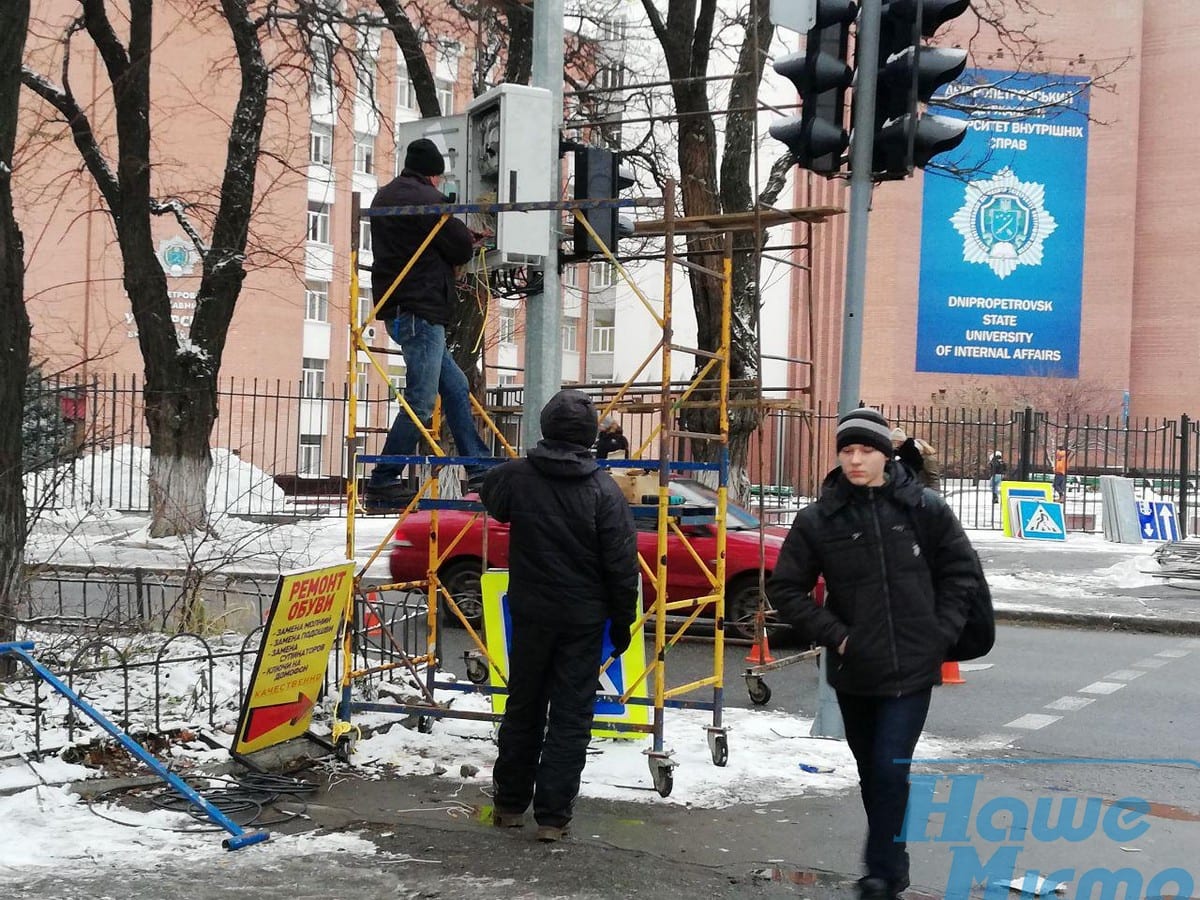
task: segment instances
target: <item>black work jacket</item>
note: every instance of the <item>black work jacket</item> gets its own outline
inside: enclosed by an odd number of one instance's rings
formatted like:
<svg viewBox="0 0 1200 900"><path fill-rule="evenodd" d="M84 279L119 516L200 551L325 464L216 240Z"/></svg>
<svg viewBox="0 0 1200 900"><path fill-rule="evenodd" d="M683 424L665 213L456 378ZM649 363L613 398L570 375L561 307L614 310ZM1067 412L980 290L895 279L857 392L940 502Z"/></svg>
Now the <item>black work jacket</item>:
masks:
<svg viewBox="0 0 1200 900"><path fill-rule="evenodd" d="M472 233L461 220L451 217L445 223L379 312L376 318L389 321L400 311L412 313L434 324L446 325L450 322L457 300L455 268L472 259ZM372 291L376 302L382 297L440 219L437 214L370 216L373 255L372 274ZM448 199L423 176L404 170L401 174L378 191L371 204L372 208L380 208L447 203Z"/></svg>
<svg viewBox="0 0 1200 900"><path fill-rule="evenodd" d="M509 604L513 617L563 625L598 625L611 618L615 626L627 628L636 619L639 573L635 528L629 506L613 478L597 466L588 449L564 442L544 439L522 459L508 462L489 470L479 495L490 516L509 524Z"/></svg>
<svg viewBox="0 0 1200 900"><path fill-rule="evenodd" d="M939 683L944 652L957 640L966 618L967 598L975 583L974 552L957 518L937 493L923 486L901 465L889 460L887 484L874 488L855 487L836 469L825 479L821 497L796 515L767 588L768 598L783 620L797 628L805 638L830 648L829 683L837 690L856 695L901 696ZM825 606L816 606L810 595L819 575L825 576ZM843 639L848 640L844 655L835 653Z"/></svg>

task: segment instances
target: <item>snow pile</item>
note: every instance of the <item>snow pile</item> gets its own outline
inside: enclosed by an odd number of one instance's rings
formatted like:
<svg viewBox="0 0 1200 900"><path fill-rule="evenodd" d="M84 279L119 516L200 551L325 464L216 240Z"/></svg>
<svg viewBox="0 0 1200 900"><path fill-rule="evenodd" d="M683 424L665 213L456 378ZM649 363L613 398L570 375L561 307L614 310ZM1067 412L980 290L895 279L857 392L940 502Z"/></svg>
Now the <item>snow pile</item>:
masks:
<svg viewBox="0 0 1200 900"><path fill-rule="evenodd" d="M26 477L26 501L29 506L88 507L143 510L149 508L150 498L149 484L150 452L148 448L123 444L78 458L56 484L49 484L47 472L32 473ZM280 512L285 509L285 494L263 470L242 460L229 449L217 448L211 451L213 464L206 485L209 511L213 513L263 513Z"/></svg>

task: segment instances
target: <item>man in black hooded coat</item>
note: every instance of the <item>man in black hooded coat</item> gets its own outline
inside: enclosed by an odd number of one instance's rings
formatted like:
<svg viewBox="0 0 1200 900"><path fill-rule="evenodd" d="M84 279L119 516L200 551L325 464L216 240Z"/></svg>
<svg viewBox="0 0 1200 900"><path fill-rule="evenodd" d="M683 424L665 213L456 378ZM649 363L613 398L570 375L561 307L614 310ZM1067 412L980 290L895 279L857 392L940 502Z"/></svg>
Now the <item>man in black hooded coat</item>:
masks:
<svg viewBox="0 0 1200 900"><path fill-rule="evenodd" d="M540 841L562 838L570 821L589 744L605 626L618 655L630 645L630 627L636 619L639 575L635 529L630 509L614 479L597 465L589 450L597 435L597 415L589 396L577 390L562 390L548 401L539 418L543 438L523 459L506 462L487 473L479 496L491 516L510 525L508 603L512 622L507 706L498 734L498 756L494 769L494 823L501 827L520 826L531 800Z"/></svg>

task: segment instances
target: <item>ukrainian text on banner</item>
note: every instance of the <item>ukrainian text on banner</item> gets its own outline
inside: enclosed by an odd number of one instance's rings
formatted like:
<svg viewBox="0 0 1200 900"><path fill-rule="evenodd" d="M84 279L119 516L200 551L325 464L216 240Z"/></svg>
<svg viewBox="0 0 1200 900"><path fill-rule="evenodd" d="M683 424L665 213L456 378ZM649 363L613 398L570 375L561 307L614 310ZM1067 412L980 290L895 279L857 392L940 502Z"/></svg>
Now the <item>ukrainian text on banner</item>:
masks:
<svg viewBox="0 0 1200 900"><path fill-rule="evenodd" d="M916 371L989 375L1078 377L1086 189L1088 88L1085 78L971 69L939 93L951 107L937 112L969 120L968 134L959 149L940 158L938 164L954 166L956 174L927 169L924 184Z"/></svg>

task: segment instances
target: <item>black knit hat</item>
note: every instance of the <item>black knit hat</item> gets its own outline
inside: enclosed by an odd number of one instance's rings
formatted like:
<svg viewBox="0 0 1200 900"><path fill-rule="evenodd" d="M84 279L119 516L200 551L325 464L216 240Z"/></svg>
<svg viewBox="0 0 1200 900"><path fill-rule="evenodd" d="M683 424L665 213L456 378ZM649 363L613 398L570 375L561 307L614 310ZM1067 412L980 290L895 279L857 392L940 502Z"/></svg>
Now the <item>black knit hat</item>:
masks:
<svg viewBox="0 0 1200 900"><path fill-rule="evenodd" d="M889 457L894 455L890 425L884 416L876 410L864 407L851 411L839 419L836 435L836 446L838 451L851 444L859 444L877 449Z"/></svg>
<svg viewBox="0 0 1200 900"><path fill-rule="evenodd" d="M540 414L540 424L543 438L560 441L586 448L595 442L598 431L597 413L590 396L578 390L566 389L560 391L549 400Z"/></svg>
<svg viewBox="0 0 1200 900"><path fill-rule="evenodd" d="M424 137L411 142L407 148L404 165L405 169L427 177L432 177L442 175L445 169L444 159L440 151L434 142Z"/></svg>

